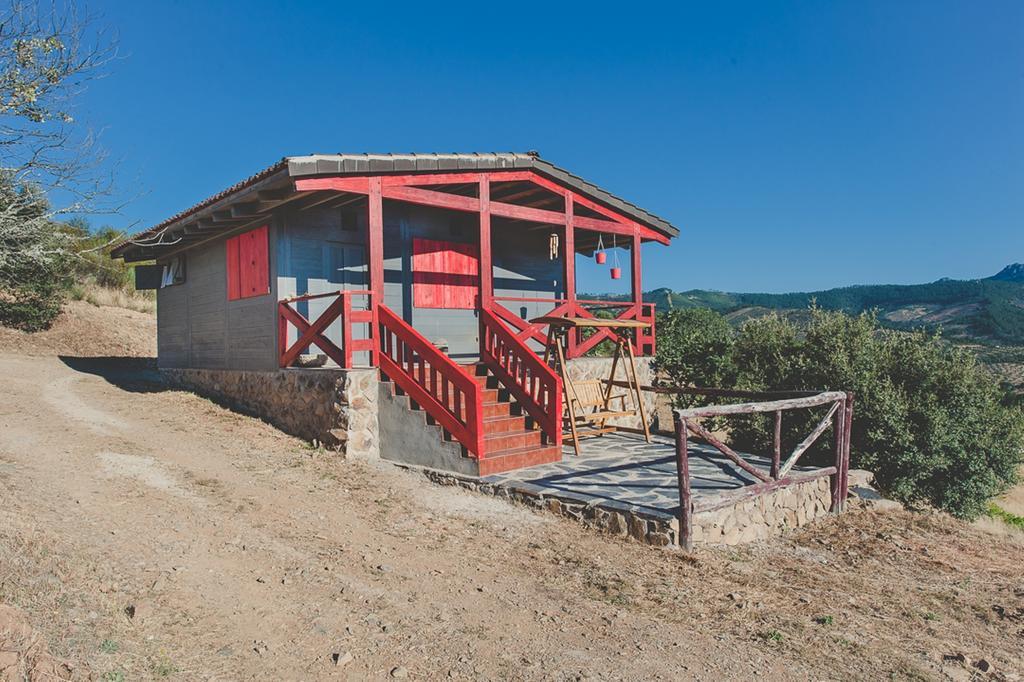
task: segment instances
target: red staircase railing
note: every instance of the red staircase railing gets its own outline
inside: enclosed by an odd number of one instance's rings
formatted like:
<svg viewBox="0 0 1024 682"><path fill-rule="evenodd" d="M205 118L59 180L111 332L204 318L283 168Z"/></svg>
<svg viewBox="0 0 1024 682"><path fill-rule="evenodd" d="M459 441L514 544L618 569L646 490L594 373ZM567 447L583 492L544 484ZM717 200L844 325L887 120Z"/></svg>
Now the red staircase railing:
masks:
<svg viewBox="0 0 1024 682"><path fill-rule="evenodd" d="M385 305L376 305L380 344L379 369L473 455L479 458L484 454L483 400L482 387L473 377Z"/></svg>
<svg viewBox="0 0 1024 682"><path fill-rule="evenodd" d="M283 368L290 366L303 351L312 345L317 346L341 368L353 367L353 353L365 351L371 354L370 364L375 366L374 357L377 348L374 339L374 313L370 290L339 290L326 293L301 295L280 300L278 306L279 366ZM327 297L338 297L313 322L309 320L292 307L294 303ZM323 334L331 324L340 318L342 330L341 348ZM353 339L353 326L357 324L366 324L369 330L368 339ZM352 309L352 296L367 296L368 309ZM294 344L288 345L289 324L295 326L299 335Z"/></svg>
<svg viewBox="0 0 1024 682"><path fill-rule="evenodd" d="M560 446L562 441L562 386L560 377L546 364L520 339L506 328L499 318L489 310L483 308L480 312L481 340L481 359L497 378L502 385L507 388L523 408L535 421L545 435L549 444Z"/></svg>

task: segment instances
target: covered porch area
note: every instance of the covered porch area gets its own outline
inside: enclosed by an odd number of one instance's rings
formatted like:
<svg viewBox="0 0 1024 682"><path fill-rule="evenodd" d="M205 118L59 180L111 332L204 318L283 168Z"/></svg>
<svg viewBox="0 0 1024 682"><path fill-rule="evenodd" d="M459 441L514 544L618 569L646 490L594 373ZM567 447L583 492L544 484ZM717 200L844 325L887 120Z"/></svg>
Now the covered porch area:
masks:
<svg viewBox="0 0 1024 682"><path fill-rule="evenodd" d="M636 335L634 353L647 357L655 354L654 305L643 303L642 248L645 243L667 244L670 237L535 171L506 170L470 173L423 173L360 177L319 177L295 180L295 190L308 196L296 207L295 222L317 211L342 210L356 230L346 236L351 242L358 233L359 248L346 250L346 262L312 287L283 257L281 273L280 301L281 367L287 367L314 345L337 367L376 366L378 347L369 313L382 304L457 363L474 362L481 356L480 310L487 310L535 353L542 351L546 330L529 320L546 315L588 317L599 315L646 321L651 325ZM621 245L627 265L612 275L625 278L630 292L613 300L586 300L577 296L577 260L594 257L601 244ZM584 337L573 332L567 343L568 358L582 357L611 335L606 330Z"/></svg>

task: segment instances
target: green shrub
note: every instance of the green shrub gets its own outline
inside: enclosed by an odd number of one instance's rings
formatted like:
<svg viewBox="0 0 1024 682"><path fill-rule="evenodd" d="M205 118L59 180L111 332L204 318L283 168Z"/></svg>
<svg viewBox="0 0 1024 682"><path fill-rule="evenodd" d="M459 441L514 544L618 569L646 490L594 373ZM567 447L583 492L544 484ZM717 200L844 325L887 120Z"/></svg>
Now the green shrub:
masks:
<svg viewBox="0 0 1024 682"><path fill-rule="evenodd" d="M70 282L65 259L57 255L45 259L23 260L16 257L3 259L0 269L0 325L32 332L48 328L60 312L64 297L64 293ZM30 245L35 248L43 249L50 248L46 243Z"/></svg>
<svg viewBox="0 0 1024 682"><path fill-rule="evenodd" d="M854 421L851 436L851 466L873 470L880 486L891 496L907 504L930 504L963 518L974 518L986 511L988 500L1007 489L1016 479L1024 441L1024 412L1006 402L1003 391L969 351L944 343L938 335L882 330L873 314L850 315L811 308L808 324L801 326L776 315L747 322L730 342L719 338L721 326L701 314L704 329L718 329L714 345L693 342L694 331L670 324L659 327L659 359L662 347L723 353L723 357L687 360L697 374L704 368L733 367L735 380L718 384L758 390L849 390L855 393ZM754 452L771 451L773 424L769 416L729 418L730 438L737 447ZM825 408L785 412L783 423L784 448L794 446L824 416ZM826 464L833 460L831 432L826 432L800 462ZM686 375L677 374L668 377L674 384Z"/></svg>
<svg viewBox="0 0 1024 682"><path fill-rule="evenodd" d="M655 363L657 373L671 385L682 386L731 386L735 380L735 366L733 362L733 332L724 317L706 308L689 308L672 310L660 315L657 321L657 352ZM695 404L695 398L682 395L677 402L681 408Z"/></svg>

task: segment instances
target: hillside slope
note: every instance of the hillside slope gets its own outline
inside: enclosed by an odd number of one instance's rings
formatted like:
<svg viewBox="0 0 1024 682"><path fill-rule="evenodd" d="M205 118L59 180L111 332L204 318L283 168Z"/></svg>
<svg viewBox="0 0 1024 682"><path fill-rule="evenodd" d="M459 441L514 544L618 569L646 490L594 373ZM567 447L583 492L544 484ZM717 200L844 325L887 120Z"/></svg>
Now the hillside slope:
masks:
<svg viewBox="0 0 1024 682"><path fill-rule="evenodd" d="M674 308L707 307L727 315L737 322L770 311L802 311L814 302L822 308L854 314L878 308L882 320L888 325L898 328L941 328L948 337L965 341L1024 345L1024 264L1014 263L990 278L971 280L941 279L931 283L914 285L858 285L818 291L778 294L756 293L736 293L700 290L677 292L664 288L644 293L645 300L655 303L661 311Z"/></svg>

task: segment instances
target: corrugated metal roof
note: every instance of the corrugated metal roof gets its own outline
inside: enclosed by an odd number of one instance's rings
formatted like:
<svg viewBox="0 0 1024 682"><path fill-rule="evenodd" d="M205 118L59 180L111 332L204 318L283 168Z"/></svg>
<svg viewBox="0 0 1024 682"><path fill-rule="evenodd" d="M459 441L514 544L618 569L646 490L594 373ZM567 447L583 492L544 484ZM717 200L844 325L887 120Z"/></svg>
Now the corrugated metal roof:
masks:
<svg viewBox="0 0 1024 682"><path fill-rule="evenodd" d="M320 175L360 175L477 170L515 170L532 169L671 237L678 236L679 230L669 222L543 159L534 152L522 153L485 153L321 154L288 157L180 212L123 242L112 250L112 256L121 255L137 242L156 237L163 231L188 218L280 173L292 178Z"/></svg>

